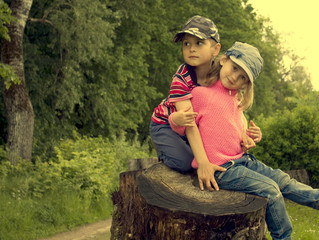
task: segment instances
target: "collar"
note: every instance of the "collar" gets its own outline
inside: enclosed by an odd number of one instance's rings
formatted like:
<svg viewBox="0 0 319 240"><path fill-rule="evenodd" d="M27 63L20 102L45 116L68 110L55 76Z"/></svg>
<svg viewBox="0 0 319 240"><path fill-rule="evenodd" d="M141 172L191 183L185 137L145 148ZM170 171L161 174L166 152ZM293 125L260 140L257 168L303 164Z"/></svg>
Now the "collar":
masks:
<svg viewBox="0 0 319 240"><path fill-rule="evenodd" d="M192 81L198 86L200 86L197 81L197 77L194 67L186 63L185 64L186 68L190 74ZM212 66L214 63L214 61L212 61Z"/></svg>
<svg viewBox="0 0 319 240"><path fill-rule="evenodd" d="M193 82L197 85L198 85L197 81L197 77L194 67L186 63L185 64L186 68L190 75Z"/></svg>

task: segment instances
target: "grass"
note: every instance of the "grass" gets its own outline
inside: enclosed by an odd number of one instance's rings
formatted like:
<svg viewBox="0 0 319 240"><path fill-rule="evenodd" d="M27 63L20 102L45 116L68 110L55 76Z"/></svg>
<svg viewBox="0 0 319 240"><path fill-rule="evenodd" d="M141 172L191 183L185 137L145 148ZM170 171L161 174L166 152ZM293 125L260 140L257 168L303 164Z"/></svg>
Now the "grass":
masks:
<svg viewBox="0 0 319 240"><path fill-rule="evenodd" d="M293 225L293 230L292 239L297 240L317 240L319 235L319 211L313 209L308 207L302 206L291 201L287 200L286 202L286 206L288 214ZM267 237L268 239L272 239L268 231L267 233Z"/></svg>
<svg viewBox="0 0 319 240"><path fill-rule="evenodd" d="M105 201L98 203L97 206L92 206L92 203L86 202L74 193L61 193L53 195L41 199L23 198L25 199L14 198L2 193L0 196L0 240L30 240L39 239L60 232L69 231L80 225L96 222L110 217L113 207L110 199L105 199Z"/></svg>

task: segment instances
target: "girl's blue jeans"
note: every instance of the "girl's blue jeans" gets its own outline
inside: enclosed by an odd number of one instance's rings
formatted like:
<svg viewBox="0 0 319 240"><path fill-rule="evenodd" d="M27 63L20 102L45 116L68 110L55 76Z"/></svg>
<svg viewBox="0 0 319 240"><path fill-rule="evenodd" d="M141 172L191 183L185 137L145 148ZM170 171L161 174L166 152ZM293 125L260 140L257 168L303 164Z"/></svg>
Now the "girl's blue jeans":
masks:
<svg viewBox="0 0 319 240"><path fill-rule="evenodd" d="M268 203L266 211L266 219L267 225L273 239L291 239L292 229L292 225L287 214L285 206L284 197L298 203L319 210L319 189L314 189L307 185L298 182L294 179L290 179L289 175L277 169L272 169L256 159L252 154L245 154L242 158L229 162L223 165L222 166L228 170L225 172L218 172L215 174L215 178L220 188L223 189L239 191L256 195L268 198Z"/></svg>

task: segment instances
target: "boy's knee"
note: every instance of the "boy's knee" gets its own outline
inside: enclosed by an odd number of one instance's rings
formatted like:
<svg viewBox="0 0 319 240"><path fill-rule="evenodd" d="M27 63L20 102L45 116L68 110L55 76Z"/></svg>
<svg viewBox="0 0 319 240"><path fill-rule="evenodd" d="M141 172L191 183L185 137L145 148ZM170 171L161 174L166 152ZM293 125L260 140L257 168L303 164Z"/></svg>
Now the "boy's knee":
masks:
<svg viewBox="0 0 319 240"><path fill-rule="evenodd" d="M168 160L162 162L164 163L164 164L174 170L179 172L184 173L188 172L192 170L192 168L190 164L183 163L181 162L166 161Z"/></svg>
<svg viewBox="0 0 319 240"><path fill-rule="evenodd" d="M159 161L161 161L167 166L172 169L176 171L181 172L183 173L188 172L192 170L191 161L182 160L180 159L176 159L170 158L162 154L159 157Z"/></svg>

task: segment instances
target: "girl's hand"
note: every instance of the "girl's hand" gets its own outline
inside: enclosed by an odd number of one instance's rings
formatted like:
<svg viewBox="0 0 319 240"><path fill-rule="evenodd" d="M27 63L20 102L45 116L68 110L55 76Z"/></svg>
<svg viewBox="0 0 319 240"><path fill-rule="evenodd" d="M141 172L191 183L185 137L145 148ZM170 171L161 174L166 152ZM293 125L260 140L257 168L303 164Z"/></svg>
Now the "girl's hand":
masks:
<svg viewBox="0 0 319 240"><path fill-rule="evenodd" d="M250 149L256 146L256 144L254 140L246 134L245 130L242 135L242 139L243 141L241 143L242 149L245 153L246 152Z"/></svg>
<svg viewBox="0 0 319 240"><path fill-rule="evenodd" d="M217 165L207 162L207 163L199 165L197 171L198 178L201 191L202 190L204 190L204 183L205 185L209 191L214 191L214 189L218 191L219 189L218 185L215 179L214 175L216 171L222 171L222 172L226 171L226 169Z"/></svg>
<svg viewBox="0 0 319 240"><path fill-rule="evenodd" d="M174 123L179 126L187 127L196 125L195 120L197 113L195 112L190 112L188 111L192 108L190 107L189 107L185 109L182 109L174 113L173 118Z"/></svg>
<svg viewBox="0 0 319 240"><path fill-rule="evenodd" d="M259 142L261 140L262 134L260 128L254 124L254 123L251 119L250 123L250 127L247 129L247 133L254 141L255 142Z"/></svg>

